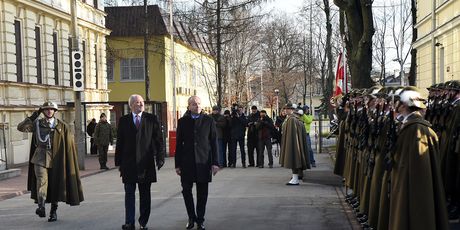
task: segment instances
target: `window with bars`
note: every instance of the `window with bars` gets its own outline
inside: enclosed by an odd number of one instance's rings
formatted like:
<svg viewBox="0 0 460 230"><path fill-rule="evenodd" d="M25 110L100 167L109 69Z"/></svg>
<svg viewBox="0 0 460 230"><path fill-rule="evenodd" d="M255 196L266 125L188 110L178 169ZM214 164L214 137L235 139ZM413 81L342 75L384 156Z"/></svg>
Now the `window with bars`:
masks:
<svg viewBox="0 0 460 230"><path fill-rule="evenodd" d="M40 27L36 26L38 27L35 27L35 36L36 54L36 66L37 82L38 84L42 84L42 64L41 45L41 34Z"/></svg>
<svg viewBox="0 0 460 230"><path fill-rule="evenodd" d="M59 71L58 66L59 68L58 57L58 37L57 32L53 32L53 52L54 70L54 75L55 85L59 85Z"/></svg>
<svg viewBox="0 0 460 230"><path fill-rule="evenodd" d="M95 88L98 89L99 87L98 70L99 72L98 65L98 53L99 55L97 44L94 45L95 55Z"/></svg>
<svg viewBox="0 0 460 230"><path fill-rule="evenodd" d="M73 87L73 71L72 58L73 60L72 53L72 37L69 37L68 40L68 45L69 57L69 61L70 77L70 86Z"/></svg>
<svg viewBox="0 0 460 230"><path fill-rule="evenodd" d="M109 81L113 81L114 79L114 62L113 57L109 56L108 56L106 61L107 75L107 80Z"/></svg>
<svg viewBox="0 0 460 230"><path fill-rule="evenodd" d="M142 58L130 58L128 59L121 59L120 64L120 76L122 81L137 80L143 80L145 79L144 74L145 74L144 69L144 59Z"/></svg>
<svg viewBox="0 0 460 230"><path fill-rule="evenodd" d="M15 34L16 54L16 68L17 82L23 82L23 72L22 53L22 40L21 27L21 23L19 20L15 20L14 24L15 30Z"/></svg>

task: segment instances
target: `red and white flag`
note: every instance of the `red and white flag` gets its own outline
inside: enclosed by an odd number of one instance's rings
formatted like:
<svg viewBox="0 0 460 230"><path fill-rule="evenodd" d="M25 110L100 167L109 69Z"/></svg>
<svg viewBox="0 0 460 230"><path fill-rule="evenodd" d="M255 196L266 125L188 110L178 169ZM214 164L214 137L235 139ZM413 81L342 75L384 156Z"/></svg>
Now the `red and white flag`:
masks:
<svg viewBox="0 0 460 230"><path fill-rule="evenodd" d="M334 95L332 96L336 96L342 94L343 90L344 92L344 87L346 83L345 78L345 67L343 57L343 53L339 53L338 59L337 60L336 77Z"/></svg>

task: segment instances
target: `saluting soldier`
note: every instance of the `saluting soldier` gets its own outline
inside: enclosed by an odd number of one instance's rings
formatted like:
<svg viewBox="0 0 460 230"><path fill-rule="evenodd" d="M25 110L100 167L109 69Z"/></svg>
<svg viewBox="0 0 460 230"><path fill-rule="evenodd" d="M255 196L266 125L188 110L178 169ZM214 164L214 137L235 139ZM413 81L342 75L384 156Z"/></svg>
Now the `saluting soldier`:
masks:
<svg viewBox="0 0 460 230"><path fill-rule="evenodd" d="M393 160L394 164L391 173L391 188L389 221L388 229L403 229L407 230L416 229L448 229L448 224L444 192L439 169L439 152L438 139L436 134L430 127L430 123L423 119L421 111L427 107L424 104L425 100L422 96L419 89L411 86L404 88L400 95L397 110L403 117L402 124L398 134Z"/></svg>
<svg viewBox="0 0 460 230"><path fill-rule="evenodd" d="M40 217L46 217L45 203L51 203L51 209L48 221L52 222L57 220L57 214L58 202L65 202L71 205L78 205L84 200L79 173L79 169L76 148L74 142L74 137L66 123L54 116L59 109L56 104L48 101L43 104L40 108L18 125L17 129L22 132L32 132L32 140L30 154L27 189L31 192L31 197L39 205L35 213ZM38 118L42 112L45 118Z"/></svg>
<svg viewBox="0 0 460 230"><path fill-rule="evenodd" d="M450 90L447 96L449 99L449 113L447 118L446 116L446 127L440 142L441 149L445 152L441 152L442 161L441 164L441 168L444 178L444 183L446 191L446 195L449 202L449 219L459 219L460 191L460 170L459 172L460 160L459 138L460 130L460 81L452 81L445 85L446 90Z"/></svg>

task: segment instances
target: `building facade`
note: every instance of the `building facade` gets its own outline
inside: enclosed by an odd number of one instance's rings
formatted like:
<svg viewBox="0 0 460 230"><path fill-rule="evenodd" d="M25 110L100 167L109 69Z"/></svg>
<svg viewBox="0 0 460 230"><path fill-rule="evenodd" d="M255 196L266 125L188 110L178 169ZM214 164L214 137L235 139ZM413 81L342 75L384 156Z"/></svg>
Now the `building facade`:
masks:
<svg viewBox="0 0 460 230"><path fill-rule="evenodd" d="M148 34L147 38L148 48L148 74L150 83L149 90L150 98L146 109L159 115L166 130L174 130L175 122L186 112L188 104L187 99L195 94L201 98L204 109L210 111L212 106L213 100L212 96L216 90L215 83L215 63L203 38L193 32L181 22L175 21L172 33L169 24L169 16L156 5L150 5L148 9ZM128 99L131 94L139 94L146 100L144 45L145 22L143 6L130 6L126 7L106 7L107 17L107 27L113 31L107 38L108 59L107 64L110 94L110 104L114 106L114 111L116 115L113 119L117 120L121 115L129 113ZM174 64L172 65L171 32L174 37Z"/></svg>
<svg viewBox="0 0 460 230"><path fill-rule="evenodd" d="M57 103L59 107L58 117L62 119L73 127L75 116L73 105L75 94L73 90L73 84L70 55L71 49L71 23L70 0L0 0L0 136L0 142L2 146L0 153L0 169L5 167L5 162L12 166L28 162L31 139L31 135L17 131L16 127L25 117L29 116L47 100ZM77 0L78 29L80 50L84 53L85 92L82 93L82 102L107 102L108 96L106 73L105 54L106 44L105 37L110 33L105 27L105 14L101 0L88 2ZM93 117L102 112L108 112L110 107L107 103L86 105L87 110L83 117Z"/></svg>
<svg viewBox="0 0 460 230"><path fill-rule="evenodd" d="M415 26L418 32L418 36L417 41L413 44L413 48L417 50L417 86L425 88L434 84L444 82L451 80L460 80L460 16L459 18L460 1L452 0L417 0L417 22Z"/></svg>

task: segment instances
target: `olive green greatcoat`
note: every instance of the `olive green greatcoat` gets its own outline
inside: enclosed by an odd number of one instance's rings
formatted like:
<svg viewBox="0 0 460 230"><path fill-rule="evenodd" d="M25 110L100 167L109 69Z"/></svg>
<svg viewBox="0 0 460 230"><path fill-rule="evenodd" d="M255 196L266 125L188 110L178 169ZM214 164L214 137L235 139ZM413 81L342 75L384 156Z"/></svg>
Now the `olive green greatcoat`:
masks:
<svg viewBox="0 0 460 230"><path fill-rule="evenodd" d="M309 157L307 149L308 149L306 138L306 133L304 125L298 118L296 115L289 115L285 120L282 125L282 132L281 147L279 160L280 166L291 169L300 169L304 170L310 168L310 164Z"/></svg>
<svg viewBox="0 0 460 230"><path fill-rule="evenodd" d="M386 116L380 121L378 121L383 123L382 127L379 133L380 134L376 142L375 164L373 169L371 182L369 202L369 206L368 221L370 226L376 228L378 221L380 196L381 194L381 189L383 181L383 176L385 171L384 164L384 159L388 151L386 146L388 141L387 134L390 127L390 123L392 120L388 119L388 116Z"/></svg>
<svg viewBox="0 0 460 230"><path fill-rule="evenodd" d="M71 132L69 126L61 120L55 117L56 124L53 138L52 149L52 168L48 169L48 188L46 200L47 203L64 202L70 205L78 205L84 200L81 182L80 179L77 153L74 141L74 136ZM35 173L33 164L29 162L28 177L27 190L31 192L31 198L37 202L37 190ZM31 159L36 147L36 136L34 123L29 117L21 123L24 132L32 132L33 134L29 159Z"/></svg>
<svg viewBox="0 0 460 230"><path fill-rule="evenodd" d="M448 229L448 221L444 193L438 161L439 155L438 137L430 127L430 123L423 119L419 111L408 116L406 123L403 124L399 132L394 155L394 165L391 174L391 190L389 220L389 229L396 230L437 229L439 230Z"/></svg>
<svg viewBox="0 0 460 230"><path fill-rule="evenodd" d="M336 157L335 161L334 174L344 177L344 168L346 156L346 148L345 144L346 137L345 139L346 133L345 126L346 122L345 121L341 121L339 125L339 134L337 138L337 142Z"/></svg>

